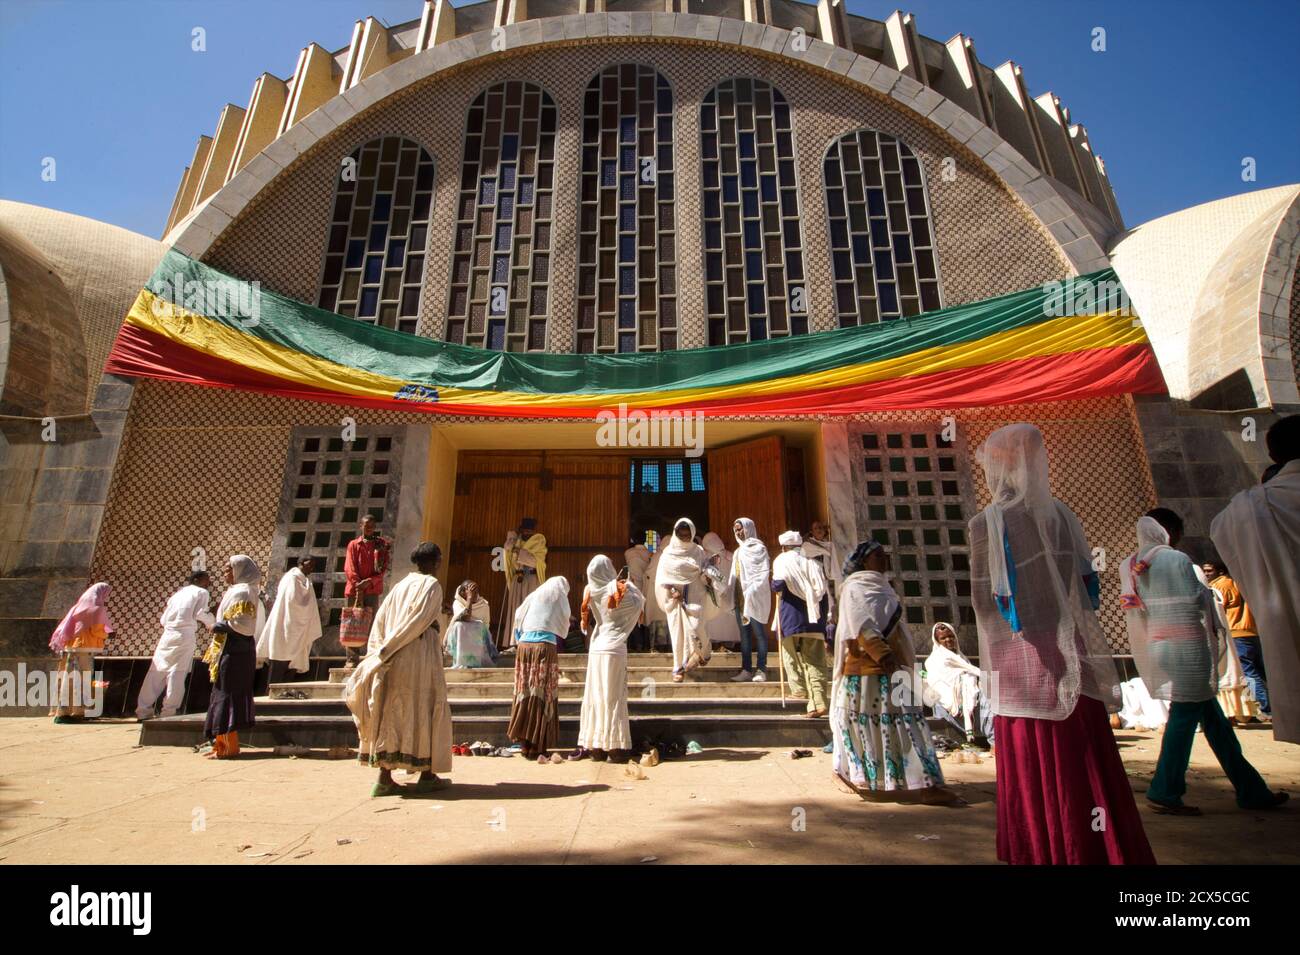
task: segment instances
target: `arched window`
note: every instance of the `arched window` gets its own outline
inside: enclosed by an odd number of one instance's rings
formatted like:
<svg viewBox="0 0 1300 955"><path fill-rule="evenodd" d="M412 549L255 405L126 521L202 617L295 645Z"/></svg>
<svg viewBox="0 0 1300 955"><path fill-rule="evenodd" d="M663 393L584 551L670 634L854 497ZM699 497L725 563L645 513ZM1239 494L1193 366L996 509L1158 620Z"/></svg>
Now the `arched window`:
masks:
<svg viewBox="0 0 1300 955"><path fill-rule="evenodd" d="M555 147L557 112L553 99L537 84L511 79L488 88L473 101L467 118L453 258L447 331L448 341L507 351L543 350L546 346L546 322L549 306Z"/></svg>
<svg viewBox="0 0 1300 955"><path fill-rule="evenodd" d="M341 164L318 297L319 306L349 317L414 334L417 327L434 187L434 162L420 145L395 135L370 141L359 147Z"/></svg>
<svg viewBox="0 0 1300 955"><path fill-rule="evenodd" d="M673 169L673 96L666 79L649 66L623 64L606 67L588 85L584 100L580 217L577 346L579 352L627 352L674 349L677 344L677 291Z"/></svg>
<svg viewBox="0 0 1300 955"><path fill-rule="evenodd" d="M719 345L808 332L808 320L797 179L790 106L783 95L765 80L732 78L717 85L705 96L701 110L705 274L709 345Z"/></svg>
<svg viewBox="0 0 1300 955"><path fill-rule="evenodd" d="M920 163L908 146L889 134L865 129L848 133L832 143L823 162L835 287L835 309L840 327L871 323L941 308L935 247L925 182Z"/></svg>

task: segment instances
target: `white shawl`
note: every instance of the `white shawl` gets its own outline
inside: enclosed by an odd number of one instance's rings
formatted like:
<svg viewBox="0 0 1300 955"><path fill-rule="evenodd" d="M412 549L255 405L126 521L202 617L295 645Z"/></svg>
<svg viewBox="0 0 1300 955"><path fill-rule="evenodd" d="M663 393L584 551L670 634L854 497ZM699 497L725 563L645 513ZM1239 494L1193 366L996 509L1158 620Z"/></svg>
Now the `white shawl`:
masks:
<svg viewBox="0 0 1300 955"><path fill-rule="evenodd" d="M427 634L436 624L442 608L442 586L436 577L415 571L407 575L384 597L374 619L366 656L344 684L343 696L363 741L371 738L374 714L382 712L384 701L384 680L378 678L387 672L395 655L401 650Z"/></svg>
<svg viewBox="0 0 1300 955"><path fill-rule="evenodd" d="M563 641L569 630L571 611L569 600L569 584L565 576L550 577L534 591L525 598L516 611L514 622L515 631L520 634L536 631L550 632Z"/></svg>
<svg viewBox="0 0 1300 955"><path fill-rule="evenodd" d="M836 629L834 676L836 682L841 678L848 642L864 632L883 638L884 632L900 601L883 573L863 569L844 578L839 605L839 623ZM900 667L911 670L916 666L911 643L901 616L887 641L897 654ZM903 689L910 687L910 681L904 681ZM840 699L838 687L833 698Z"/></svg>
<svg viewBox="0 0 1300 955"><path fill-rule="evenodd" d="M755 525L751 519L742 517L738 520L746 535L745 539L739 540L727 586L732 591L738 578L742 592L742 623L748 624L751 619L766 626L771 615L772 593L770 587L771 562L766 547L758 537Z"/></svg>
<svg viewBox="0 0 1300 955"><path fill-rule="evenodd" d="M963 674L969 674L978 678L980 671L964 654L950 650L938 643L934 636L942 622L938 622L932 628L932 650L925 662L925 682L933 691L938 700L949 713L955 714L959 711L961 704L960 682Z"/></svg>
<svg viewBox="0 0 1300 955"><path fill-rule="evenodd" d="M626 584L623 596L617 607L609 607L609 602L617 593L618 581L611 561L604 555L598 555L589 562L587 570L588 583L585 594L593 625L589 641L588 653L626 654L628 636L638 622L645 603L645 596L631 579Z"/></svg>
<svg viewBox="0 0 1300 955"><path fill-rule="evenodd" d="M305 672L310 668L309 655L312 644L322 636L321 620L312 581L297 567L293 567L280 579L275 600L257 642L257 657L259 661L268 659L289 661L289 668L296 672Z"/></svg>
<svg viewBox="0 0 1300 955"><path fill-rule="evenodd" d="M473 604L470 615L473 620L480 621L486 625L490 623L490 603L480 595ZM453 623L468 607L460 588L458 588L453 599L453 609L452 613Z"/></svg>
<svg viewBox="0 0 1300 955"><path fill-rule="evenodd" d="M261 579L261 573L255 561L244 555L233 555L230 561L234 582L223 594L215 618L217 624L224 623L233 630L247 637L257 637L265 624L266 616L264 606L259 595L257 585ZM231 613L242 604L255 608L255 617L250 618L247 613Z"/></svg>
<svg viewBox="0 0 1300 955"><path fill-rule="evenodd" d="M734 555L728 551L719 535L711 531L702 538L702 545L708 558L716 555L720 558L717 567L722 581L731 581ZM729 585L719 587L717 596L719 611L730 615L734 608L734 587Z"/></svg>
<svg viewBox="0 0 1300 955"><path fill-rule="evenodd" d="M790 590L806 604L809 623L817 623L820 618L820 602L827 592L826 580L820 565L797 550L783 550L772 563L771 574L772 580L782 580Z"/></svg>
<svg viewBox="0 0 1300 955"><path fill-rule="evenodd" d="M672 586L681 589L694 586L698 591L703 589L706 556L703 548L693 542L695 527L689 519L683 518L673 524L675 530L677 524L684 522L689 525L692 540L684 541L673 533L662 548L655 579L656 598L661 608L667 613L674 602L669 599L666 588ZM705 594L693 593L689 595L693 603L702 606L713 604Z"/></svg>
<svg viewBox="0 0 1300 955"><path fill-rule="evenodd" d="M843 579L842 566L842 559L837 546L832 539L824 541L809 537L804 539L802 546L802 554L820 565L826 578L830 581L838 581Z"/></svg>

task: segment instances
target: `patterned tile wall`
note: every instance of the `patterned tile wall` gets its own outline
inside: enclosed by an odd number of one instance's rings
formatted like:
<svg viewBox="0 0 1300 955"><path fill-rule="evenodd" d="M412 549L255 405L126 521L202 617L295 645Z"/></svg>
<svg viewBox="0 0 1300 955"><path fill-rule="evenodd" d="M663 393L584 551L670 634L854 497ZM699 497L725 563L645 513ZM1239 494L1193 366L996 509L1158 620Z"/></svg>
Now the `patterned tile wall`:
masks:
<svg viewBox="0 0 1300 955"><path fill-rule="evenodd" d="M756 76L776 83L793 106L807 248L806 269L812 280L810 314L814 331L834 327L822 168L823 153L836 137L864 125L890 133L905 141L921 159L930 192L944 305L960 304L1017 290L1072 272L1055 242L1024 205L963 147L872 93L782 60L711 47L613 41L528 51L460 69L403 90L326 140L249 204L205 257L211 264L300 300L315 301L337 164L360 143L385 135L402 135L421 143L433 156L438 174L419 333L441 338L447 302L459 164L466 111L473 97L489 84L507 78L526 78L544 85L558 105L557 169L580 169L582 93L591 77L609 63L630 61L651 65L667 76L675 94L678 184L677 203L683 348L704 345L704 293L701 243L699 105L710 86L727 76ZM554 274L558 277L550 318L549 350L572 351L576 304L578 176L570 173L557 179ZM955 176L945 180L942 163L949 156L956 158Z"/></svg>

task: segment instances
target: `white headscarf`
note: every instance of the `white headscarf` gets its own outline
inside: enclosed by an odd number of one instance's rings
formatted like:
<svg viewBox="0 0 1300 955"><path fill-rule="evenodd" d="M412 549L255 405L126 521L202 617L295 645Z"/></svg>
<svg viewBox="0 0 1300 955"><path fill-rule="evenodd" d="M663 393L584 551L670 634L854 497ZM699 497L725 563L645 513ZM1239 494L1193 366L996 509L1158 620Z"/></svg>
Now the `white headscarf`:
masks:
<svg viewBox="0 0 1300 955"><path fill-rule="evenodd" d="M517 632L521 634L536 631L549 632L562 639L568 634L571 612L568 596L570 587L567 579L561 576L550 577L535 590L525 598L516 611L514 625Z"/></svg>
<svg viewBox="0 0 1300 955"><path fill-rule="evenodd" d="M1013 424L994 431L977 452L993 501L970 522L973 602L979 629L982 669L992 672L987 681L996 714L1062 720L1071 714L1080 695L1097 699L1114 712L1120 706L1119 674L1085 587L1085 577L1093 575L1090 550L1079 520L1067 506L1051 497L1047 456L1041 432L1031 424Z"/></svg>
<svg viewBox="0 0 1300 955"><path fill-rule="evenodd" d="M265 623L265 610L258 593L257 585L261 579L261 573L255 561L246 555L232 555L229 560L234 583L224 591L216 616L217 623L223 622L243 636L257 637ZM239 604L246 604L254 609L254 614L228 612L239 609Z"/></svg>
<svg viewBox="0 0 1300 955"><path fill-rule="evenodd" d="M833 539L828 539L824 541L811 537L803 538L802 553L806 556L816 561L821 565L825 575L829 581L838 581L842 579L842 561L838 548Z"/></svg>
<svg viewBox="0 0 1300 955"><path fill-rule="evenodd" d="M955 713L960 707L961 696L959 682L962 673L967 673L978 677L979 671L960 650L952 651L937 641L937 631L940 626L948 627L956 635L956 629L948 622L940 621L934 624L931 631L932 649L925 662L925 678L940 702L951 713Z"/></svg>
<svg viewBox="0 0 1300 955"><path fill-rule="evenodd" d="M485 624L490 624L490 604L482 595L481 590L472 607L467 603L463 590L463 583L455 592L453 603L453 618L458 617L468 608L472 618Z"/></svg>
<svg viewBox="0 0 1300 955"><path fill-rule="evenodd" d="M703 547L694 543L695 525L687 518L681 518L673 524L673 532L667 543L661 547L655 582L656 597L661 607L666 613L669 609L669 600L665 589L668 585L680 588L702 585L706 557ZM676 535L676 527L683 523L689 525L691 540L683 540ZM701 602L702 595L691 594L691 602L695 604L706 604L711 603L706 596Z"/></svg>
<svg viewBox="0 0 1300 955"><path fill-rule="evenodd" d="M768 623L771 613L771 600L770 580L771 562L766 547L758 537L755 524L751 519L743 517L738 519L746 536L743 540L738 539L738 548L734 555L733 569L729 579L728 588L734 587L735 578L739 578L742 591L742 624L754 620L764 625Z"/></svg>
<svg viewBox="0 0 1300 955"><path fill-rule="evenodd" d="M840 680L847 651L847 643L865 631L882 638L889 621L901 602L885 575L877 571L859 570L845 577L841 590L839 623L836 628L836 643L834 669L834 680ZM901 616L887 641L896 654L901 669L912 670L915 666L915 658L910 637ZM894 684L891 693L910 694L911 679L903 679ZM905 705L913 705L909 694ZM840 698L836 690L835 699Z"/></svg>
<svg viewBox="0 0 1300 955"><path fill-rule="evenodd" d="M643 592L630 580L625 583L621 599L618 598L619 584L613 564L606 555L598 555L589 562L587 569L586 601L592 624L588 649L589 653L626 653L627 641L631 631L638 623L645 601ZM610 606L617 599L617 605Z"/></svg>
<svg viewBox="0 0 1300 955"><path fill-rule="evenodd" d="M719 556L718 570L723 581L730 580L734 559L733 553L727 550L722 539L717 533L710 531L702 538L702 545L708 557ZM732 586L724 586L719 588L718 597L719 609L726 614L730 614L734 607L734 594Z"/></svg>

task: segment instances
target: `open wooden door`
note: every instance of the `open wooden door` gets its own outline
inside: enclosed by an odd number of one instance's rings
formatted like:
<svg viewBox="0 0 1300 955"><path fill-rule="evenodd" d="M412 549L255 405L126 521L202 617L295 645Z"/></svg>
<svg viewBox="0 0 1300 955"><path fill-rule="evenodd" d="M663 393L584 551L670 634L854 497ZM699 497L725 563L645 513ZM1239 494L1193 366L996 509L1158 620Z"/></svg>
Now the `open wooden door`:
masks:
<svg viewBox="0 0 1300 955"><path fill-rule="evenodd" d="M790 528L789 495L785 441L781 436L772 436L726 446L708 451L709 501L710 529L719 534L730 549L735 547L732 525L739 517L748 517L755 522L759 535L772 555L779 553L778 540L780 534Z"/></svg>
<svg viewBox="0 0 1300 955"><path fill-rule="evenodd" d="M452 533L446 587L447 601L463 579L476 579L492 610L494 631L504 600L504 573L492 569L493 549L502 546L507 533L524 517L535 517L548 545L547 574L565 576L570 582L570 603L575 612L580 605L588 561L601 552L621 567L627 542L629 504L627 458L619 455L529 451L507 452L463 452L459 456Z"/></svg>

